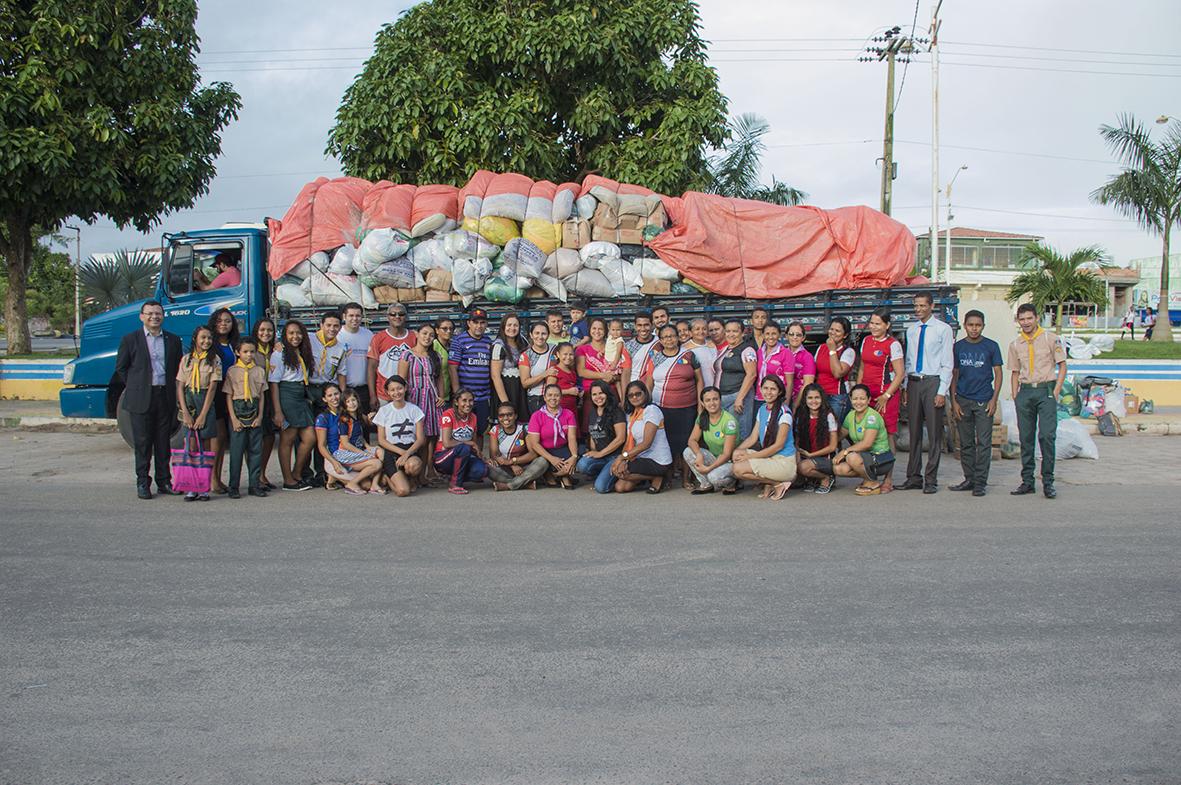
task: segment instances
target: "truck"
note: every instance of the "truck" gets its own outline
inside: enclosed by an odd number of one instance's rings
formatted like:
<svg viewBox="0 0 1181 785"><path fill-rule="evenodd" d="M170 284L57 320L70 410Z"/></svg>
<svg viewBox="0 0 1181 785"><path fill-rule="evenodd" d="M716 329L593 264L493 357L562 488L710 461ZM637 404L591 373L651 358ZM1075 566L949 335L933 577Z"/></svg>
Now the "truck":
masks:
<svg viewBox="0 0 1181 785"><path fill-rule="evenodd" d="M228 307L245 335L261 317L273 318L279 327L292 318L313 326L328 307L292 308L278 301L267 268L269 238L264 224L228 224L221 227L163 235L161 266L152 298L163 304L165 329L181 337L186 346L195 328L207 322L213 311ZM900 335L914 318L910 304L917 292L931 292L937 316L958 328L958 296L956 287L923 285L876 289L831 290L812 295L770 300L753 300L708 294L639 296L596 300L590 304L593 315L629 319L637 311L663 305L673 318L717 317L747 319L754 308L762 305L777 322L800 321L813 344L821 340L831 317L844 315L852 323L855 335L863 331L874 308L887 307L894 313L892 328ZM122 336L140 327L140 300L97 315L84 322L78 357L66 365L59 399L62 416L117 419L124 438L130 443L130 423L120 404L124 386L115 373L116 354ZM200 291L193 286L194 270L204 267L219 253L237 259L242 281L236 287ZM536 298L513 305L478 300L470 306L486 308L492 325L507 311L513 310L526 322L543 318L548 310L566 305L554 299ZM410 325L449 317L462 325L466 311L458 301L407 303ZM385 328L385 305L365 313L365 323L374 331Z"/></svg>

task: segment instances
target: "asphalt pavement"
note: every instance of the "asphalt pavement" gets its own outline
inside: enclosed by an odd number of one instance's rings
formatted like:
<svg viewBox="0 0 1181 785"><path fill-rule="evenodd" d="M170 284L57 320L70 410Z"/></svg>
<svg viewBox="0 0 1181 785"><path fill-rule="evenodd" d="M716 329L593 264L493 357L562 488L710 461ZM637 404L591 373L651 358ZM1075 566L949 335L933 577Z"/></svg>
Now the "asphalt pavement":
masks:
<svg viewBox="0 0 1181 785"><path fill-rule="evenodd" d="M1181 530L1177 515L1181 438L1101 440L1101 460L1060 462L1060 498L1010 497L1016 462L1001 462L986 499L947 492L959 468L945 455L940 493L855 498L848 485L827 496L801 495L770 504L751 495L691 497L684 493L598 497L587 489L451 496L437 490L406 499L348 496L322 491L200 503L134 499L130 456L117 436L0 431L0 783L598 783L1181 783Z"/></svg>

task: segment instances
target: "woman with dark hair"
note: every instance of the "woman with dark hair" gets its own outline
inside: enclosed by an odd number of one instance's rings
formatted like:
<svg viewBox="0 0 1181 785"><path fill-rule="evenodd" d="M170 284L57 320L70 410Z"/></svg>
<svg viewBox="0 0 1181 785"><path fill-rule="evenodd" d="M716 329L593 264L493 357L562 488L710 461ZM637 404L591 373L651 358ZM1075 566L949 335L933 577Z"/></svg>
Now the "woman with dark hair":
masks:
<svg viewBox="0 0 1181 785"><path fill-rule="evenodd" d="M528 424L526 442L531 452L549 463L549 474L560 481L562 487L569 490L575 487L571 477L577 462L577 422L574 413L562 406L562 390L556 382L545 385L544 407L533 413Z"/></svg>
<svg viewBox="0 0 1181 785"><path fill-rule="evenodd" d="M841 422L844 415L849 409L849 381L857 363L857 351L850 345L851 335L851 324L845 316L832 317L828 326L828 338L815 350L816 382L824 389L837 420Z"/></svg>
<svg viewBox="0 0 1181 785"><path fill-rule="evenodd" d="M190 351L182 357L175 382L182 423L188 439L188 432L194 432L203 440L202 449L217 451L219 446L218 425L214 403L219 383L223 377L221 359L212 349L213 335L209 328L203 325L195 329L190 342ZM208 500L208 493L185 493L185 501ZM215 476L214 481L220 485L220 476Z"/></svg>
<svg viewBox="0 0 1181 785"><path fill-rule="evenodd" d="M406 399L407 384L404 378L396 374L386 380L386 394L388 399L373 417L373 423L377 428L378 445L384 452L382 470L390 489L399 497L408 497L423 480L423 462L418 454L427 442L425 434L425 415L420 408Z"/></svg>
<svg viewBox="0 0 1181 785"><path fill-rule="evenodd" d="M901 343L890 334L891 312L885 308L877 308L868 321L870 334L863 338L860 350L860 363L855 377L858 384L863 383L870 389L872 405L885 420L891 452L896 449L896 439L900 410L900 398L897 394L904 379L904 353Z"/></svg>
<svg viewBox="0 0 1181 785"><path fill-rule="evenodd" d="M758 371L757 350L753 343L744 337L742 322L735 320L726 322L723 329L724 343L719 347L715 365L715 381L721 392L723 408L735 415L739 425L739 441L744 440L752 429L755 409L754 392Z"/></svg>
<svg viewBox="0 0 1181 785"><path fill-rule="evenodd" d="M702 411L696 421L683 454L685 464L697 479L699 486L691 492L696 495L712 493L719 487L724 494L732 494L736 488L731 460L738 438L738 424L736 418L721 407L721 394L717 387L710 386L703 389L701 395Z"/></svg>
<svg viewBox="0 0 1181 785"><path fill-rule="evenodd" d="M263 436L260 463L260 487L267 491L275 490L276 486L268 480L266 473L268 464L274 447L275 436L278 432L274 419L272 396L268 394L263 397L263 408L259 417L259 421ZM264 318L256 322L251 335L256 342L256 356L264 370L264 378L269 380L271 372L271 360L277 333L275 323L269 318Z"/></svg>
<svg viewBox="0 0 1181 785"><path fill-rule="evenodd" d="M424 415L422 422L426 441L421 448L420 459L423 465L428 467L428 477L434 477L433 463L428 459L433 455L439 432L439 415L446 403L439 389L439 379L448 374L433 346L437 335L435 325L423 322L416 331L416 341L401 353L396 374L404 380L406 400L417 407Z"/></svg>
<svg viewBox="0 0 1181 785"><path fill-rule="evenodd" d="M786 327L787 351L792 355L793 379L790 393L793 409L798 409L802 399L803 388L815 381L817 370L814 357L803 345L807 333L802 323L798 321L792 321Z"/></svg>
<svg viewBox="0 0 1181 785"><path fill-rule="evenodd" d="M610 493L616 480L611 472L612 463L627 439L625 417L615 399L614 386L602 380L594 380L591 385L587 398L591 403L587 424L587 451L580 457L575 471L593 481L596 493Z"/></svg>
<svg viewBox="0 0 1181 785"><path fill-rule="evenodd" d="M691 474L683 465L683 456L698 410L698 403L703 384L699 362L692 350L682 348L675 327L670 324L660 328L658 344L649 353L641 377L651 392L653 401L662 410L668 442L675 462L682 464L682 485L687 489L691 488Z"/></svg>
<svg viewBox="0 0 1181 785"><path fill-rule="evenodd" d="M823 390L818 384L808 384L801 392L803 401L796 409L793 428L797 452L799 474L806 478L809 486L817 493L826 494L831 490L834 480L832 457L837 451L840 435L840 429Z"/></svg>
<svg viewBox="0 0 1181 785"><path fill-rule="evenodd" d="M643 483L648 483L647 492L653 495L661 492L666 475L672 465L672 455L664 428L664 416L660 407L652 403L648 387L644 382L637 380L629 383L626 389L627 439L624 449L612 464L612 474L616 479L614 490L618 493L630 492Z"/></svg>
<svg viewBox="0 0 1181 785"><path fill-rule="evenodd" d="M850 438L851 446L837 453L833 461L835 474L845 477L860 477L863 483L854 491L859 495L875 495L889 492L893 489L891 474L895 461L886 436L884 420L878 412L870 406L871 391L865 384L858 384L852 390L850 395L852 410L846 415L842 428L842 435Z"/></svg>
<svg viewBox="0 0 1181 785"><path fill-rule="evenodd" d="M510 402L501 402L496 411L496 423L489 429L489 476L496 491L513 491L528 488L536 490L536 480L543 476L550 467L549 462L532 451L527 442L528 430L526 424L520 423L515 407Z"/></svg>
<svg viewBox="0 0 1181 785"><path fill-rule="evenodd" d="M324 459L327 471L336 479L345 482L345 493L363 496L370 491L361 483L376 475L371 488L378 494L382 459L366 447L363 438L362 423L343 407L341 390L336 382L327 382L324 386L323 395L324 411L316 416L315 427L318 451ZM350 390L350 395L357 395ZM355 405L353 411L358 412Z"/></svg>
<svg viewBox="0 0 1181 785"><path fill-rule="evenodd" d="M490 372L493 389L492 412L498 411L500 403L511 403L518 414L518 418L523 418L529 415L528 407L522 382L519 361L528 344L523 335L520 317L515 312L507 312L501 319L497 332L497 338L493 341L490 365Z"/></svg>
<svg viewBox="0 0 1181 785"><path fill-rule="evenodd" d="M734 453L734 474L737 478L764 485L760 498L778 500L783 498L797 474L794 440L792 436L792 416L787 406L785 385L779 377L770 375L763 381L761 391L764 404L758 408L755 429Z"/></svg>
<svg viewBox="0 0 1181 785"><path fill-rule="evenodd" d="M222 307L213 312L206 325L211 331L213 338L213 347L220 358L222 370L229 369L237 360L236 350L239 337L239 327L235 318L228 308ZM217 444L212 475L212 492L225 495L227 489L221 480L222 470L228 438L227 426L229 422L228 408L225 396L217 394L214 404L217 421Z"/></svg>
<svg viewBox="0 0 1181 785"><path fill-rule="evenodd" d="M456 390L454 406L445 410L439 417L439 435L433 460L436 469L440 475L449 475L448 493L464 496L470 492L462 486L467 481L480 482L487 476L488 468L480 455L476 440L478 420L474 411L475 397L471 390L461 387Z"/></svg>
<svg viewBox="0 0 1181 785"><path fill-rule="evenodd" d="M592 405L589 394L594 381L603 381L613 386L618 383L619 375L612 367L606 356L606 345L608 329L606 320L600 317L594 317L589 321L588 334L588 341L575 349L576 370L581 382L583 394L579 421L580 432L585 434L589 415Z"/></svg>
<svg viewBox="0 0 1181 785"><path fill-rule="evenodd" d="M548 342L549 334L548 325L543 321L537 321L530 326L528 344L519 357L518 364L522 386L526 394L527 416L544 406L543 395L545 384L556 380L557 372L553 357L554 345Z"/></svg>
<svg viewBox="0 0 1181 785"><path fill-rule="evenodd" d="M306 328L297 320L291 320L284 325L282 346L272 353L270 377L274 414L273 421L281 430L279 440L279 462L283 475L283 490L304 491L313 487L302 479L315 444L314 421L308 394L308 386L314 361Z"/></svg>

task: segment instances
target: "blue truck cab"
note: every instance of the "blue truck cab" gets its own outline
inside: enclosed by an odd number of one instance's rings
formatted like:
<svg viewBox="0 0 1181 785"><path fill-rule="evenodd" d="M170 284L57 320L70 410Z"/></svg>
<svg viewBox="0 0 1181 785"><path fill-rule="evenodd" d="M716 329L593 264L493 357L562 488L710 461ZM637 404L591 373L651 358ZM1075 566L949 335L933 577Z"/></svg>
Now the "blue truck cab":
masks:
<svg viewBox="0 0 1181 785"><path fill-rule="evenodd" d="M247 334L255 322L267 314L271 302L272 286L266 269L268 242L266 230L257 224L229 225L221 228L166 235L160 272L153 297L163 305L164 329L179 336L187 351L194 330L207 322L212 312L223 307L229 308L237 321L240 332ZM82 331L79 357L66 365L63 377L65 385L59 395L61 413L66 417L118 418L123 385L115 374L116 355L122 336L142 326L139 315L143 301L138 301L95 316L85 322ZM208 268L217 254L226 254L238 260L241 280L240 286L202 291L193 286L194 268Z"/></svg>

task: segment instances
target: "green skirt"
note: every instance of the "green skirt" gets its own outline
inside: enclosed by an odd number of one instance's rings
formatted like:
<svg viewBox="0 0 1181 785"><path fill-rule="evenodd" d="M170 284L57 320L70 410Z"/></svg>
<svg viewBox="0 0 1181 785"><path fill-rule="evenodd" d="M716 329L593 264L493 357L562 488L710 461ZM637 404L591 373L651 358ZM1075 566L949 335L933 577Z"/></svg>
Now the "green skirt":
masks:
<svg viewBox="0 0 1181 785"><path fill-rule="evenodd" d="M204 404L207 392L203 390L196 392L186 386L184 390L184 406L191 417L196 418ZM198 431L201 439L211 439L217 436L217 421L216 406L211 404L207 413L204 427ZM215 392L215 403L219 392Z"/></svg>
<svg viewBox="0 0 1181 785"><path fill-rule="evenodd" d="M299 428L312 427L314 423L311 406L307 396L307 387L301 382L290 382L284 381L279 383L279 399L284 416L289 427Z"/></svg>

